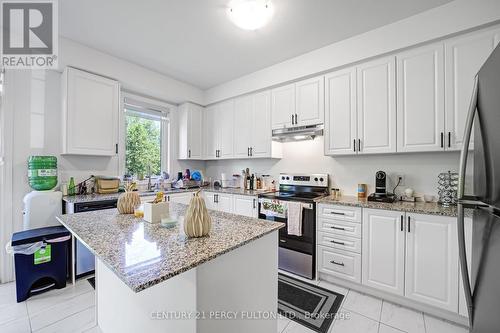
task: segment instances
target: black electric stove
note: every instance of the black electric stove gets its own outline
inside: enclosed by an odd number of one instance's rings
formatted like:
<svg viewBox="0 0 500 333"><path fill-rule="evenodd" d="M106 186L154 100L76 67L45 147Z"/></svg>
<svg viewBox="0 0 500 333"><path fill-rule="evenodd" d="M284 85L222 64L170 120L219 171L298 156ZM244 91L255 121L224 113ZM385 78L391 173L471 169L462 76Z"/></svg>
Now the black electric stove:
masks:
<svg viewBox="0 0 500 333"><path fill-rule="evenodd" d="M288 216L288 212L283 216L267 215L262 206L263 200L271 200L285 206L287 201L302 202L302 228L300 236L288 234L288 225L279 230L279 268L310 279L314 279L315 275L315 255L316 233L316 205L314 200L323 196L328 195L328 174L280 174L279 183L279 191L259 195L259 218L281 222L287 224Z"/></svg>

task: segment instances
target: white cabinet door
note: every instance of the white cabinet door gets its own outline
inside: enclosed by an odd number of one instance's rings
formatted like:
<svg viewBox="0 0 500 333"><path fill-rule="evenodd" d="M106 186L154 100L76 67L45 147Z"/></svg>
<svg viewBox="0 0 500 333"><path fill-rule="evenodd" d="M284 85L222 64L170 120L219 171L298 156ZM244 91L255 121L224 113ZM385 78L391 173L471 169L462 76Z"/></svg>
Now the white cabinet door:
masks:
<svg viewBox="0 0 500 333"><path fill-rule="evenodd" d="M325 101L326 105L325 122L325 155L347 155L356 154L355 144L357 137L356 83L356 68L353 67L325 75L326 92Z"/></svg>
<svg viewBox="0 0 500 333"><path fill-rule="evenodd" d="M396 100L395 77L395 56L390 56L361 64L357 68L357 92L358 138L360 142L358 149L360 153L385 153L396 152Z"/></svg>
<svg viewBox="0 0 500 333"><path fill-rule="evenodd" d="M302 126L321 124L324 122L324 78L321 76L297 82L295 85L296 113L295 125Z"/></svg>
<svg viewBox="0 0 500 333"><path fill-rule="evenodd" d="M296 111L295 98L295 84L290 84L273 89L272 88L271 94L272 102L271 106L272 114L272 129L276 129L288 127L292 127L292 116L295 116Z"/></svg>
<svg viewBox="0 0 500 333"><path fill-rule="evenodd" d="M218 105L214 105L205 109L204 114L204 133L205 149L204 154L206 159L216 159L217 152L219 139L218 136L219 133L217 121L216 122Z"/></svg>
<svg viewBox="0 0 500 333"><path fill-rule="evenodd" d="M407 213L406 254L405 296L411 299L445 309L454 312L458 312L458 255L457 232L457 218Z"/></svg>
<svg viewBox="0 0 500 333"><path fill-rule="evenodd" d="M465 224L465 242L466 246L467 266L468 271L469 275L469 279L471 277L472 245L472 218L466 218L464 222ZM464 289L462 280L462 276L459 264L459 308L458 310L459 314L465 317L468 317L467 303L466 302Z"/></svg>
<svg viewBox="0 0 500 333"><path fill-rule="evenodd" d="M177 203L179 203L187 205L189 204L191 199L194 195L194 192L186 192L182 193L169 194L166 199L170 202Z"/></svg>
<svg viewBox="0 0 500 333"><path fill-rule="evenodd" d="M253 95L253 110L252 115L253 117L251 121L252 125L252 136L251 153L252 157L273 157L272 146L273 145L271 135L272 135L271 122L271 95L270 91L264 91Z"/></svg>
<svg viewBox="0 0 500 333"><path fill-rule="evenodd" d="M202 123L203 115L203 108L200 106L192 104L189 109L189 122L188 131L189 136L188 159L203 159L203 135L202 137L203 129Z"/></svg>
<svg viewBox="0 0 500 333"><path fill-rule="evenodd" d="M253 107L254 103L254 99L253 95L248 95L235 99L234 106L234 158L246 158L250 156L250 149L252 145L252 137L254 133L253 127L254 113Z"/></svg>
<svg viewBox="0 0 500 333"><path fill-rule="evenodd" d="M216 193L212 192L206 192L204 191L203 195L207 209L213 210L217 210L216 197Z"/></svg>
<svg viewBox="0 0 500 333"><path fill-rule="evenodd" d="M445 95L446 113L446 137L450 139L446 146L448 150L460 150L462 145L466 119L472 94L473 82L475 76L498 42L500 38L500 30L497 28L458 37L445 42L446 72L446 91ZM473 135L471 141L471 149L472 145Z"/></svg>
<svg viewBox="0 0 500 333"><path fill-rule="evenodd" d="M62 150L62 154L109 156L113 156L117 154L119 112L120 104L120 86L118 81L69 67L63 72L63 91Z"/></svg>
<svg viewBox="0 0 500 333"><path fill-rule="evenodd" d="M234 100L231 100L223 102L219 105L219 110L217 114L217 122L219 133L219 158L229 158L233 157L234 151L233 135L234 125Z"/></svg>
<svg viewBox="0 0 500 333"><path fill-rule="evenodd" d="M203 159L203 131L202 122L203 114L202 112L203 108L197 105L189 103L185 103L179 107L178 111L179 117L178 121L179 125L179 159Z"/></svg>
<svg viewBox="0 0 500 333"><path fill-rule="evenodd" d="M257 197L253 196L237 195L233 195L233 213L236 214L251 217L257 217Z"/></svg>
<svg viewBox="0 0 500 333"><path fill-rule="evenodd" d="M218 210L223 212L232 213L233 211L233 196L230 194L221 193L217 193L216 196L217 208Z"/></svg>
<svg viewBox="0 0 500 333"><path fill-rule="evenodd" d="M439 43L422 47L398 54L397 59L397 146L398 152L444 151L444 77L444 57L443 44Z"/></svg>
<svg viewBox="0 0 500 333"><path fill-rule="evenodd" d="M405 240L404 213L395 211L378 210L370 209L363 209L362 246L362 283L373 288L400 295L404 295L404 266Z"/></svg>

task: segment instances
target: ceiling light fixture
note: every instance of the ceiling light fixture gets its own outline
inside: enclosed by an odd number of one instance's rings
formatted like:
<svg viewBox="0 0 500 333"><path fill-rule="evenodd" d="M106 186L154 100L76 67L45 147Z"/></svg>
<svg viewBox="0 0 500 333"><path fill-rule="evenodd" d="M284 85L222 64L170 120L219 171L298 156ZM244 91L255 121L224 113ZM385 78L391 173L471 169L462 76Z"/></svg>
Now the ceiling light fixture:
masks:
<svg viewBox="0 0 500 333"><path fill-rule="evenodd" d="M269 22L272 16L274 11L270 1L266 0L232 0L229 5L228 12L229 17L234 24L239 27L246 30L255 30L261 28Z"/></svg>

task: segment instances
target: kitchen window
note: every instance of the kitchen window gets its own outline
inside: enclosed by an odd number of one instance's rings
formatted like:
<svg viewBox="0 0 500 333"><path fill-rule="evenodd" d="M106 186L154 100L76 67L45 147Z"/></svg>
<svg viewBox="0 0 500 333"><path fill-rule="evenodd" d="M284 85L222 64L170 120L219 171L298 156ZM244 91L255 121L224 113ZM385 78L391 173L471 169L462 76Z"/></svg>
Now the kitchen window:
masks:
<svg viewBox="0 0 500 333"><path fill-rule="evenodd" d="M121 174L128 175L140 180L146 178L151 174L152 178L157 178L161 176L162 172L169 172L169 134L170 130L169 113L171 106L165 103L127 93L124 93L123 104L123 138L121 143L122 149L121 160Z"/></svg>

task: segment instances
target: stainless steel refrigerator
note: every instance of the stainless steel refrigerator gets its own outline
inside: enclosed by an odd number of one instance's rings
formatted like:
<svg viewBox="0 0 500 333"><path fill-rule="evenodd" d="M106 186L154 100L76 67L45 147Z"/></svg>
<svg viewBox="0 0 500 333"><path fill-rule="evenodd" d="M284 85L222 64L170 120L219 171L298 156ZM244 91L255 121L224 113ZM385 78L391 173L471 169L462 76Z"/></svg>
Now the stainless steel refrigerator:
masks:
<svg viewBox="0 0 500 333"><path fill-rule="evenodd" d="M482 66L475 79L474 90L467 119L464 140L460 160L460 179L458 191L458 231L460 263L465 293L469 313L470 331L476 333L500 332L500 46L498 46ZM473 131L474 135L473 164L473 193L469 196L464 194L465 173L470 139ZM466 257L464 230L464 209L472 209L472 255ZM471 260L471 275L467 272L467 260Z"/></svg>

